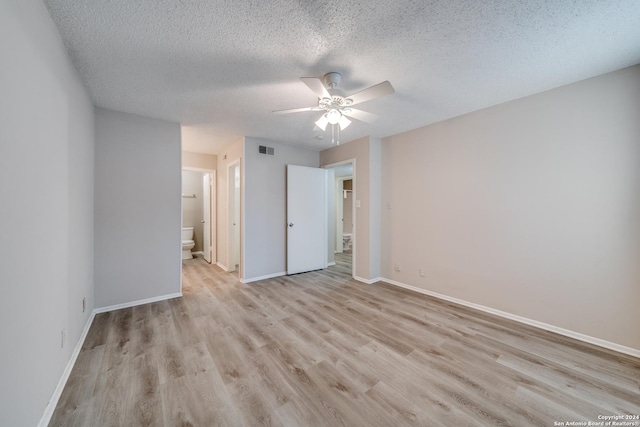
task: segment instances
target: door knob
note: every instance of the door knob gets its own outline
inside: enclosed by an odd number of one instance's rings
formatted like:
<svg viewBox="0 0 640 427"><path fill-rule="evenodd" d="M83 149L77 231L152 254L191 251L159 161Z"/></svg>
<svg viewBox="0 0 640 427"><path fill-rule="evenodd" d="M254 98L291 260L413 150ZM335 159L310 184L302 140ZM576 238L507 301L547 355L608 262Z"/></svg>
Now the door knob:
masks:
<svg viewBox="0 0 640 427"><path fill-rule="evenodd" d="M205 221L203 220L199 221L202 223L205 223Z"/></svg>
<svg viewBox="0 0 640 427"><path fill-rule="evenodd" d="M287 224L290 226L288 227L293 227L294 224L292 223Z"/></svg>

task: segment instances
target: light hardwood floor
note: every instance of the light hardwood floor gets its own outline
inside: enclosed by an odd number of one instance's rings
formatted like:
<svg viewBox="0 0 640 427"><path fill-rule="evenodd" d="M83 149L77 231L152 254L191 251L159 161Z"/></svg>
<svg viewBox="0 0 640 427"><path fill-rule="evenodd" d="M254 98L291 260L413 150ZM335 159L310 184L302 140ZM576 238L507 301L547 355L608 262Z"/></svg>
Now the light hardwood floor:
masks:
<svg viewBox="0 0 640 427"><path fill-rule="evenodd" d="M243 285L235 277L197 259L184 262L183 298L97 315L51 421L51 426L404 426L553 426L555 421L598 421L598 415L640 414L640 360L382 283L371 285L351 281L348 255L341 257L334 268Z"/></svg>

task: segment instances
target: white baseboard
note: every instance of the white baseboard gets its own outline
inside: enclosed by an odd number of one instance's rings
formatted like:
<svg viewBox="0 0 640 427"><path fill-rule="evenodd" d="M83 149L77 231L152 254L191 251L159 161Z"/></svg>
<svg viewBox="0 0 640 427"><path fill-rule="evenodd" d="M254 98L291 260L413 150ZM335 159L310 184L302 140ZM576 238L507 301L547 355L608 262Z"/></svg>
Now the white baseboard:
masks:
<svg viewBox="0 0 640 427"><path fill-rule="evenodd" d="M181 292L167 295L104 307L94 309L89 318L66 366L54 392L45 409L45 411L37 427L46 427L49 423L73 368L76 362L96 314L140 305L174 298L182 296Z"/></svg>
<svg viewBox="0 0 640 427"><path fill-rule="evenodd" d="M228 267L224 265L219 262L217 262L216 265L226 272L230 271Z"/></svg>
<svg viewBox="0 0 640 427"><path fill-rule="evenodd" d="M327 263L328 268L329 266L333 266L336 265L336 262L331 262Z"/></svg>
<svg viewBox="0 0 640 427"><path fill-rule="evenodd" d="M204 252L202 251L192 251L192 255L204 255Z"/></svg>
<svg viewBox="0 0 640 427"><path fill-rule="evenodd" d="M89 330L97 312L94 310L87 321L72 354L54 391L54 392L47 405L44 413L37 427L47 427L50 421L64 389L81 350Z"/></svg>
<svg viewBox="0 0 640 427"><path fill-rule="evenodd" d="M244 279L239 280L243 283L248 283L272 278L277 277L283 276L287 274L286 272L279 272L281 273L276 273L262 276Z"/></svg>
<svg viewBox="0 0 640 427"><path fill-rule="evenodd" d="M353 279L367 284L372 284L380 281L385 279L380 278L380 277L372 279L366 279L358 276L354 276Z"/></svg>
<svg viewBox="0 0 640 427"><path fill-rule="evenodd" d="M95 314L117 310L155 302L162 301L170 299L182 297L182 293L181 292L177 293L171 294L140 300L119 304L104 307L96 308L94 311Z"/></svg>
<svg viewBox="0 0 640 427"><path fill-rule="evenodd" d="M549 331L581 341L632 356L640 358L640 350L604 340L573 331L562 328L510 313L488 307L453 297L427 290L386 278L380 278L380 280L386 283L447 301L465 306L511 320L541 329Z"/></svg>

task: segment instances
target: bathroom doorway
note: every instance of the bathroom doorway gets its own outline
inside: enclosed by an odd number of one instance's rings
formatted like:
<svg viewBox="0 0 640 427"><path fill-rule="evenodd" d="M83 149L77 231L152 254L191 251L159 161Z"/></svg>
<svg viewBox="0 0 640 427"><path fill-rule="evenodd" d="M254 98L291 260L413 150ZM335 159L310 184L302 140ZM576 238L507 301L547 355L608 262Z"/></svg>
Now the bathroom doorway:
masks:
<svg viewBox="0 0 640 427"><path fill-rule="evenodd" d="M182 171L182 228L193 228L193 246L190 253L196 257L200 256L210 263L215 263L216 259L215 247L216 237L214 224L215 224L216 201L215 186L215 171L203 169L184 167Z"/></svg>
<svg viewBox="0 0 640 427"><path fill-rule="evenodd" d="M336 234L335 253L351 253L352 248L353 222L353 179L352 174L344 177L336 177Z"/></svg>
<svg viewBox="0 0 640 427"><path fill-rule="evenodd" d="M332 249L333 260L329 258L329 264L335 265L340 268L350 270L352 278L356 276L356 199L356 174L355 159L323 166L330 171L329 176L330 182L328 186L332 188L330 195L334 203L330 203L330 211L328 217L329 245Z"/></svg>
<svg viewBox="0 0 640 427"><path fill-rule="evenodd" d="M240 224L241 226L241 207L240 203L241 199L240 190L240 162L236 161L228 166L227 183L228 181L228 198L227 202L228 212L228 261L228 271L239 271L240 267L241 239Z"/></svg>
<svg viewBox="0 0 640 427"><path fill-rule="evenodd" d="M193 227L193 247L190 252L196 257L201 257L210 263L216 263L216 254L215 250L216 242L215 216L216 208L216 188L215 184L216 176L214 170L184 167L182 171L182 227Z"/></svg>

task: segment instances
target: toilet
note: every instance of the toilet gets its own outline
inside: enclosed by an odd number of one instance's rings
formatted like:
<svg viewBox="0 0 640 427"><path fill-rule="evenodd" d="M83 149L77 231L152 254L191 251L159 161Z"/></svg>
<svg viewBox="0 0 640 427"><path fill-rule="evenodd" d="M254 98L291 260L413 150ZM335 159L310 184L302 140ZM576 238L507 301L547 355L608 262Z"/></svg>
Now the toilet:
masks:
<svg viewBox="0 0 640 427"><path fill-rule="evenodd" d="M194 227L182 227L182 259L184 260L194 258L191 251L195 244L193 237Z"/></svg>
<svg viewBox="0 0 640 427"><path fill-rule="evenodd" d="M349 250L351 249L352 239L352 234L350 233L344 233L343 236L343 250Z"/></svg>

